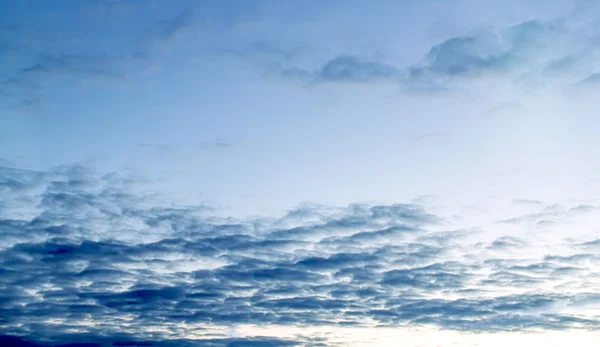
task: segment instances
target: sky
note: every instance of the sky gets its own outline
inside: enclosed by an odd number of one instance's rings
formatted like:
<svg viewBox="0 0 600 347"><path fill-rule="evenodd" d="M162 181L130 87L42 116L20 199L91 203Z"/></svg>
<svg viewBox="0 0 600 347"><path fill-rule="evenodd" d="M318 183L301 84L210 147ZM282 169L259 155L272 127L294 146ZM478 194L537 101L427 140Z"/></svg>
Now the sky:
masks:
<svg viewBox="0 0 600 347"><path fill-rule="evenodd" d="M592 346L600 337L600 118L600 0L408 0L404 1L312 0L145 0L5 0L0 2L0 344L12 346L286 346L517 346Z"/></svg>

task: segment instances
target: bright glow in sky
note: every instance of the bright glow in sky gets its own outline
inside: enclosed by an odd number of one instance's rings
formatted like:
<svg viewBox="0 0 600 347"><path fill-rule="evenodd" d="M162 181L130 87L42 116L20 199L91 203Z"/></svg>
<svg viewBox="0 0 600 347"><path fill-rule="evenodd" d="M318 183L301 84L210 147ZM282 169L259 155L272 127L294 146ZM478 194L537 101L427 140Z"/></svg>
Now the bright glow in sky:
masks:
<svg viewBox="0 0 600 347"><path fill-rule="evenodd" d="M600 325L600 117L600 0L410 0L406 1L146 0L7 0L0 2L0 340L0 344L26 341L37 346L89 342L104 346L142 342L160 346L470 346L593 345Z"/></svg>

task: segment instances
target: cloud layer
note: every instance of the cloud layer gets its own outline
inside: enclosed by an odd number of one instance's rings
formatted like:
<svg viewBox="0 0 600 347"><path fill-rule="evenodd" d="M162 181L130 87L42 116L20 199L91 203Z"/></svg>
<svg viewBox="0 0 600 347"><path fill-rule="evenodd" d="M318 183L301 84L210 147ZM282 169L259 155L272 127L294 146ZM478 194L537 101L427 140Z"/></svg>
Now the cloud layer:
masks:
<svg viewBox="0 0 600 347"><path fill-rule="evenodd" d="M174 207L135 189L135 180L116 175L98 175L82 166L69 166L43 172L28 171L3 167L0 171L1 202L0 239L0 284L1 332L8 335L23 335L38 341L85 341L101 336L176 345L183 336L192 345L197 338L205 345L226 346L270 345L258 337L228 338L224 329L241 325L394 327L403 326L426 326L462 331L514 331L570 329L597 329L599 322L594 313L598 305L597 239L561 239L555 244L552 238L526 239L505 235L485 242L478 238L476 229L447 230L449 221L416 204L375 205L355 204L341 208L305 204L280 218L243 220L211 217L209 209L202 207ZM595 206L578 205L571 208L518 201L514 203L541 210L497 223L502 224L561 223L568 215L594 213ZM271 342L275 345L317 345L293 335L289 342Z"/></svg>

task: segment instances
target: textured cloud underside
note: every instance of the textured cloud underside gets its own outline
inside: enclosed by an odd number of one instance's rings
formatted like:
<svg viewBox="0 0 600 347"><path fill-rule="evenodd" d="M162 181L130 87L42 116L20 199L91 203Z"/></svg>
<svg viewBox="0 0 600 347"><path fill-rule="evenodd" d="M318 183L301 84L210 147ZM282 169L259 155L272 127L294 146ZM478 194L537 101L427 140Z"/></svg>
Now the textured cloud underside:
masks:
<svg viewBox="0 0 600 347"><path fill-rule="evenodd" d="M535 211L497 222L498 229L534 225L535 237L520 237L516 234L481 237L486 232L476 228L453 229L447 218L430 213L426 207L417 204L373 205L355 204L344 208L304 205L279 218L243 220L212 217L207 207L174 207L135 188L134 180L116 175L99 176L79 165L41 172L4 168L0 169L0 332L11 335L23 335L58 342L90 336L112 336L149 341L164 340L183 346L181 339L202 339L204 345L267 345L271 342L227 336L226 328L242 325L370 327L428 326L461 331L513 331L578 329L595 330L599 323L599 241L592 237L563 239L550 236L549 227L566 223L570 217L595 214L595 206L581 204L570 208L522 200L513 202ZM296 336L294 342L303 345L319 345ZM290 342L272 342L275 346Z"/></svg>

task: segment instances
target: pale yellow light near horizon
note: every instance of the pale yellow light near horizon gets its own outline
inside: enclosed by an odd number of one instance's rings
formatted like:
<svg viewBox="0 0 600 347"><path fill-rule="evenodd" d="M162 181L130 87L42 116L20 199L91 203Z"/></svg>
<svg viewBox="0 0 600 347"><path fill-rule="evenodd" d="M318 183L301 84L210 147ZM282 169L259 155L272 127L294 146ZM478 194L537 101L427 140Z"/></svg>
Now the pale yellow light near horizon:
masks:
<svg viewBox="0 0 600 347"><path fill-rule="evenodd" d="M362 347L372 346L387 347L445 347L449 346L498 347L522 347L541 346L548 347L574 345L578 347L588 347L597 346L600 339L600 332L575 330L557 331L515 332L492 332L470 333L430 328L409 328L405 327L391 328L364 328L325 326L314 327L262 326L243 325L235 327L236 337L242 337L259 336L285 339L300 336L322 337L335 346Z"/></svg>

